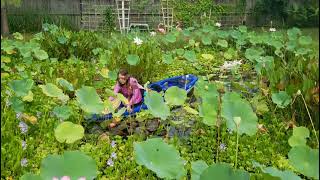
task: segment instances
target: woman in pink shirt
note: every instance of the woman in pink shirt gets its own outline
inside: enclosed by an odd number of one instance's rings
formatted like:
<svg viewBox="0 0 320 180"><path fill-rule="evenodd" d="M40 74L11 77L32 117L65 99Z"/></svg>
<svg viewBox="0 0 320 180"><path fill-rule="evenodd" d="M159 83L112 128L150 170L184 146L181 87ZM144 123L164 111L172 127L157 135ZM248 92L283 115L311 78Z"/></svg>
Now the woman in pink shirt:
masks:
<svg viewBox="0 0 320 180"><path fill-rule="evenodd" d="M114 93L120 93L124 95L128 100L129 103L126 105L129 112L131 112L133 107L142 103L143 92L144 88L138 83L137 79L136 79L132 77L128 74L127 70L123 69L120 69L118 73L117 83L116 84L114 88ZM111 97L108 99L112 101L114 99Z"/></svg>

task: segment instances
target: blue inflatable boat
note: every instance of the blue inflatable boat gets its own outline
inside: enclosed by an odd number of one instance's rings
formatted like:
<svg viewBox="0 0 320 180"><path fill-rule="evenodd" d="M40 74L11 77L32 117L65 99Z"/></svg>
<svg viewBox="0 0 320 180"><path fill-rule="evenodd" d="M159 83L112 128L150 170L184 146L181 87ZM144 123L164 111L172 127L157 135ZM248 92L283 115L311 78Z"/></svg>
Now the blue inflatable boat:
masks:
<svg viewBox="0 0 320 180"><path fill-rule="evenodd" d="M196 76L189 74L190 75L177 76L149 84L148 87L150 89L159 92L164 92L169 88L173 86L176 86L180 88L185 89L188 93L191 91L198 79ZM122 117L126 117L131 116L140 111L148 109L144 102L144 99L142 99L142 103L139 105L133 108L131 113L127 112L126 110L122 116ZM89 120L89 121L93 121L100 122L105 120L112 119L112 113L104 115L93 115Z"/></svg>

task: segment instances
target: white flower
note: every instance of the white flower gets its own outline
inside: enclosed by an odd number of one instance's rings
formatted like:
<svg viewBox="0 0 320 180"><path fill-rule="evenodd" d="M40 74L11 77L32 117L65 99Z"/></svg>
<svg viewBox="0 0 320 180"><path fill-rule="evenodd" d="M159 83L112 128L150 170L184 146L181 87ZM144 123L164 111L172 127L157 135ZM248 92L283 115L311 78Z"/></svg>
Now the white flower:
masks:
<svg viewBox="0 0 320 180"><path fill-rule="evenodd" d="M214 26L221 27L221 23L218 22L214 24L216 25Z"/></svg>
<svg viewBox="0 0 320 180"><path fill-rule="evenodd" d="M234 60L236 61L232 61L228 62L230 61L225 61L224 64L219 68L222 70L232 69L237 66L242 64L242 63L241 59L240 61Z"/></svg>
<svg viewBox="0 0 320 180"><path fill-rule="evenodd" d="M156 32L152 31L151 33L150 31L150 36L155 36L156 34Z"/></svg>
<svg viewBox="0 0 320 180"><path fill-rule="evenodd" d="M140 38L136 37L134 39L134 43L137 45L141 45L143 42Z"/></svg>
<svg viewBox="0 0 320 180"><path fill-rule="evenodd" d="M269 31L271 32L275 32L277 30L274 28L270 28Z"/></svg>

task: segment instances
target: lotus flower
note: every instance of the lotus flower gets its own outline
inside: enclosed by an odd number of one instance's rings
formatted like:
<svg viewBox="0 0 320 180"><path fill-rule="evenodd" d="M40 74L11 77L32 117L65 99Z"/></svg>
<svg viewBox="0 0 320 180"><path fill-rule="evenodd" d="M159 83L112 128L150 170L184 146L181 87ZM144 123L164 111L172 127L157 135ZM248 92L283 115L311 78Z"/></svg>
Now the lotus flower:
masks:
<svg viewBox="0 0 320 180"><path fill-rule="evenodd" d="M151 33L150 31L150 36L155 36L156 34L156 32L152 31Z"/></svg>
<svg viewBox="0 0 320 180"><path fill-rule="evenodd" d="M274 28L270 28L269 31L271 32L275 32L277 30Z"/></svg>
<svg viewBox="0 0 320 180"><path fill-rule="evenodd" d="M134 43L137 45L141 45L143 42L140 38L136 37L134 39Z"/></svg>
<svg viewBox="0 0 320 180"><path fill-rule="evenodd" d="M229 61L231 62L225 61L224 63L220 68L221 70L228 69L233 69L234 67L242 64L242 63L241 59L240 61L235 61L237 60L233 61Z"/></svg>
<svg viewBox="0 0 320 180"><path fill-rule="evenodd" d="M218 22L214 24L216 25L214 26L221 27L221 23Z"/></svg>

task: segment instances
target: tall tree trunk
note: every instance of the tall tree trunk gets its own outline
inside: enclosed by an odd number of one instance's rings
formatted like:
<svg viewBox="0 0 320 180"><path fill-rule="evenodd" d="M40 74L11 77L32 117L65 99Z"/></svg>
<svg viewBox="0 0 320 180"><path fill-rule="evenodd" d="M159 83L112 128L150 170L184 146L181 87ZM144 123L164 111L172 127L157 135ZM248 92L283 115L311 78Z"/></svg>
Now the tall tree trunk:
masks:
<svg viewBox="0 0 320 180"><path fill-rule="evenodd" d="M9 35L9 29L7 15L7 9L5 4L2 8L1 6L1 35L5 36Z"/></svg>

